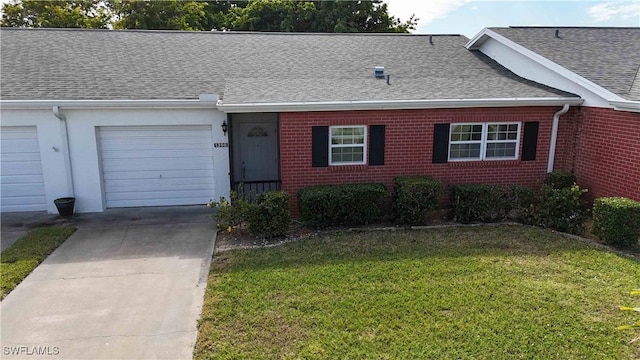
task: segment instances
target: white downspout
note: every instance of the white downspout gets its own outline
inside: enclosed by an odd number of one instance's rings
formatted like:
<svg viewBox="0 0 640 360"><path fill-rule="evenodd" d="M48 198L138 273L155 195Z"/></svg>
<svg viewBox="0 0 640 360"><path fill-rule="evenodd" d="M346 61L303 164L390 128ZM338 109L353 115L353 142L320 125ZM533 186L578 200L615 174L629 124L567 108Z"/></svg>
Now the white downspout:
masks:
<svg viewBox="0 0 640 360"><path fill-rule="evenodd" d="M569 109L570 105L568 104L564 104L563 108L557 112L553 116L553 121L549 154L548 160L547 173L553 172L556 146L559 121L560 116L566 113Z"/></svg>
<svg viewBox="0 0 640 360"><path fill-rule="evenodd" d="M64 142L65 140L64 146L65 166L67 174L67 180L68 192L70 197L75 197L74 191L74 187L72 165L70 157L70 151L68 130L66 117L60 111L59 106L53 106L53 114L61 121L63 125L62 130L64 132L63 136Z"/></svg>

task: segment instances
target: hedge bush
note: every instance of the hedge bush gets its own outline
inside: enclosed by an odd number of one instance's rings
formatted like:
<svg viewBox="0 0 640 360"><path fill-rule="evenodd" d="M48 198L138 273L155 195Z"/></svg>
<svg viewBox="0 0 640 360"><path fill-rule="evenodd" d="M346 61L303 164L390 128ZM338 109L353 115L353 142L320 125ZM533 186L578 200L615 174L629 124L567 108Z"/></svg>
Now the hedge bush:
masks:
<svg viewBox="0 0 640 360"><path fill-rule="evenodd" d="M545 185L552 187L550 188L558 189L569 188L576 183L576 176L571 173L563 171L553 171L555 172L548 173L545 181Z"/></svg>
<svg viewBox="0 0 640 360"><path fill-rule="evenodd" d="M541 187L539 198L539 203L536 210L537 223L536 225L574 234L581 234L584 229L584 222L587 215L587 211L582 196L588 191L575 184L567 188L557 188L550 185L545 185Z"/></svg>
<svg viewBox="0 0 640 360"><path fill-rule="evenodd" d="M593 210L593 233L606 243L613 245L618 245L627 246L637 244L640 236L640 202L626 198L618 197L605 197L595 199Z"/></svg>
<svg viewBox="0 0 640 360"><path fill-rule="evenodd" d="M535 208L537 195L534 190L526 186L514 185L509 188L508 193L508 203L509 213L508 217L524 224L535 224L536 206Z"/></svg>
<svg viewBox="0 0 640 360"><path fill-rule="evenodd" d="M429 212L437 208L442 198L444 188L444 184L440 181L434 178L426 176L407 176L393 178L393 186L394 190L392 207L396 221L402 224L408 224L417 225L426 223L426 219Z"/></svg>
<svg viewBox="0 0 640 360"><path fill-rule="evenodd" d="M281 191L275 191L259 194L254 202L248 205L246 215L246 221L248 229L253 235L269 238L277 237L286 235L289 229L290 221L290 197L288 193Z"/></svg>
<svg viewBox="0 0 640 360"><path fill-rule="evenodd" d="M338 225L354 225L367 224L378 220L381 213L380 204L382 198L388 195L385 184L377 183L366 183L362 184L325 185L302 188L298 191L297 198L301 220L310 226L319 227Z"/></svg>
<svg viewBox="0 0 640 360"><path fill-rule="evenodd" d="M503 220L507 215L509 211L509 202L508 197L505 193L499 186L479 184L468 184L464 185L455 185L451 187L450 196L452 210L451 214L454 221L464 223L468 223L476 221L485 222L494 222Z"/></svg>

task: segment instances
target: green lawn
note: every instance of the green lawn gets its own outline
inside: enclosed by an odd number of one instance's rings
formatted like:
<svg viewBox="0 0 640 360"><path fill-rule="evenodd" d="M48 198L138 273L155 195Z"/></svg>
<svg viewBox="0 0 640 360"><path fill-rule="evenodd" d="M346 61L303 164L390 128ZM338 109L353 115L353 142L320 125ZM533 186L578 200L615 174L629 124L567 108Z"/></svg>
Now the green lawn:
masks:
<svg viewBox="0 0 640 360"><path fill-rule="evenodd" d="M638 302L628 292L640 286L640 263L545 230L521 226L463 227L409 232L376 232L327 235L271 248L231 251L215 256L210 274L195 353L197 359L297 358L344 359L379 358L385 359L470 358L510 359L518 358L597 359L640 358L640 342L629 343L637 333L617 330L615 326L633 321L629 313L617 310L619 306Z"/></svg>
<svg viewBox="0 0 640 360"><path fill-rule="evenodd" d="M29 231L26 235L19 239L9 247L0 253L0 282L1 286L0 293L0 298L3 298L10 292L34 269L75 231L73 227L57 226L38 228Z"/></svg>

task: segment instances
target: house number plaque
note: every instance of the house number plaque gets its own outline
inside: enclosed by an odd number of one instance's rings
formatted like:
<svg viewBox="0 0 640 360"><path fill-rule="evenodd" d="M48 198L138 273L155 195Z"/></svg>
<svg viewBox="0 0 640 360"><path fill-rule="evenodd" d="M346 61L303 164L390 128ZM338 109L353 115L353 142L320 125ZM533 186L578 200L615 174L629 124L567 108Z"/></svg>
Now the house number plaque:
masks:
<svg viewBox="0 0 640 360"><path fill-rule="evenodd" d="M229 144L227 143L214 143L214 148L225 148L229 146Z"/></svg>

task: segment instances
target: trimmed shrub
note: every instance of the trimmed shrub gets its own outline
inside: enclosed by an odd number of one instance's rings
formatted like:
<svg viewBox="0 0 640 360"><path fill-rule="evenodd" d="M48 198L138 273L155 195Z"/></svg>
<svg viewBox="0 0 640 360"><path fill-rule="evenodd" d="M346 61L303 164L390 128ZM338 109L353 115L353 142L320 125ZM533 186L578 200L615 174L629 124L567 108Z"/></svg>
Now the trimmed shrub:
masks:
<svg viewBox="0 0 640 360"><path fill-rule="evenodd" d="M545 181L545 185L552 187L550 188L558 189L569 188L576 183L576 176L572 173L561 171L553 171L555 172L548 173Z"/></svg>
<svg viewBox="0 0 640 360"><path fill-rule="evenodd" d="M249 204L246 214L246 220L249 231L254 235L269 238L277 237L286 235L289 229L290 221L290 197L288 193L281 191L275 191L259 194L254 203Z"/></svg>
<svg viewBox="0 0 640 360"><path fill-rule="evenodd" d="M584 222L587 215L587 211L581 196L588 191L575 184L567 188L556 188L549 185L542 186L539 197L539 203L537 209L537 225L544 227L551 228L563 232L578 234L582 233L584 229Z"/></svg>
<svg viewBox="0 0 640 360"><path fill-rule="evenodd" d="M640 237L640 202L626 198L618 197L606 197L595 199L593 210L593 233L607 244L627 246L637 244Z"/></svg>
<svg viewBox="0 0 640 360"><path fill-rule="evenodd" d="M528 224L535 224L536 207L535 209L536 201L536 192L532 189L526 186L514 185L509 188L508 193L509 218L513 219L521 223Z"/></svg>
<svg viewBox="0 0 640 360"><path fill-rule="evenodd" d="M211 200L206 206L217 209L217 213L214 217L218 230L225 230L229 232L231 231L233 227L240 226L245 222L245 217L249 206L249 202L239 197L237 192L231 191L229 201L222 196L219 201L215 201Z"/></svg>
<svg viewBox="0 0 640 360"><path fill-rule="evenodd" d="M302 221L311 226L318 227L323 227L337 225L354 225L367 224L378 220L381 213L380 206L381 199L388 195L385 184L375 183L367 183L363 184L325 185L307 187L299 190L297 196L299 210Z"/></svg>
<svg viewBox="0 0 640 360"><path fill-rule="evenodd" d="M450 197L452 208L451 214L454 221L464 223L468 223L477 221L484 222L495 222L503 220L507 215L509 211L508 198L505 193L499 186L478 184L467 184L465 185L455 185L451 187Z"/></svg>
<svg viewBox="0 0 640 360"><path fill-rule="evenodd" d="M409 176L405 177L397 177L393 179L393 185L394 189L393 198L393 207L394 215L397 221L402 224L413 224L417 225L426 223L426 218L429 212L437 208L441 200L444 190L444 186L442 182L434 178L425 176Z"/></svg>

